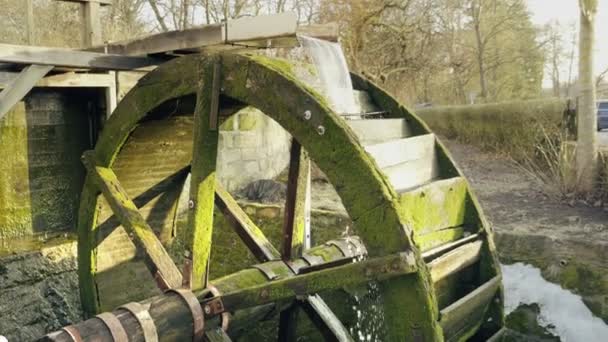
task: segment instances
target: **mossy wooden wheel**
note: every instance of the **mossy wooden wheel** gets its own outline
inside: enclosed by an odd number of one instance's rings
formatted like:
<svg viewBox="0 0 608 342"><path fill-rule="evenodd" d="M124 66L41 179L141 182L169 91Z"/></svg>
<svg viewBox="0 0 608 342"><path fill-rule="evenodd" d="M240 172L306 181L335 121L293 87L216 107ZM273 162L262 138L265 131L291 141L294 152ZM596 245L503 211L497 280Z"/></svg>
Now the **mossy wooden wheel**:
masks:
<svg viewBox="0 0 608 342"><path fill-rule="evenodd" d="M386 331L383 337L388 341L433 341L488 337L502 325L501 297L491 235L475 200L466 183L440 144L433 139L433 150L441 178L429 186L400 191L382 166L382 157L365 147L359 131L330 109L322 97L296 79L288 63L254 55L227 54L223 55L191 55L168 62L146 76L121 102L107 123L94 151L85 155L84 160L89 171L82 196L79 220L79 270L82 302L86 312L91 314L160 293L160 289L190 287L196 292L207 288L214 206L218 206L233 222L237 231L263 266L210 280L224 295L227 308L254 307L258 304L305 295L303 305L324 324L336 320L313 293L346 285L351 271L355 280L379 280ZM285 239L282 246L273 246L226 192L216 186L215 173L219 118L245 105L256 107L271 117L293 136L286 222L284 226ZM367 259L361 262L360 277L355 270L334 262L345 257L350 264L357 255L347 255L339 242L313 250L299 258L301 231L297 221L299 165L302 147L327 176L335 188L354 223L354 229L358 238L349 242L367 251ZM389 96L369 82L356 78L357 87L368 92L373 100L390 116L408 123L410 131L421 136L428 132L427 127ZM260 294L251 291L261 281L275 281L283 285L274 292ZM196 98L194 116L177 115L179 103ZM311 279L304 288L292 285L300 269L308 267ZM338 322L324 331L326 338L342 340ZM176 235L179 242L169 249L162 244ZM184 182L190 182L189 192L178 191ZM281 321L288 325L290 312L284 312ZM187 204L187 212L180 212L180 201ZM464 276L468 281L466 289L459 285ZM167 115L166 105L177 107Z"/></svg>

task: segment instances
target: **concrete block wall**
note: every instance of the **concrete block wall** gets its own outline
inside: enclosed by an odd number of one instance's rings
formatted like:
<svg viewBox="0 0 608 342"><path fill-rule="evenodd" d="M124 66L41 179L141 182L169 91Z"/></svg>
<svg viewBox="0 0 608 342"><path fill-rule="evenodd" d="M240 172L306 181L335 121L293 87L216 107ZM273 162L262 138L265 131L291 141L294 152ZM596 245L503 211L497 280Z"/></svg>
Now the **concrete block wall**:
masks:
<svg viewBox="0 0 608 342"><path fill-rule="evenodd" d="M220 182L230 191L237 191L253 181L263 179L270 179L275 177L287 167L289 161L290 135L276 122L256 109L248 107L242 110L224 124L220 133L219 142L219 149L217 164L217 172Z"/></svg>
<svg viewBox="0 0 608 342"><path fill-rule="evenodd" d="M6 239L44 233L73 230L79 203L79 198L85 173L79 158L83 151L92 148L92 131L90 117L91 110L99 100L95 92L70 89L35 89L21 102L16 105L0 122L0 155L2 159L0 166L0 239Z"/></svg>

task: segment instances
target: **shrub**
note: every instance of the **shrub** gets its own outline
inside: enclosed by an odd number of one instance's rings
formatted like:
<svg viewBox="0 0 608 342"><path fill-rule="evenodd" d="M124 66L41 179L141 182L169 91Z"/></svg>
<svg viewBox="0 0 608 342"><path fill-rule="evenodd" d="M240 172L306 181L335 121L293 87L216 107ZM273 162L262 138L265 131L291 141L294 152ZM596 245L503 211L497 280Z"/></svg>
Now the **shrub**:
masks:
<svg viewBox="0 0 608 342"><path fill-rule="evenodd" d="M563 115L567 105L565 100L553 99L537 100L461 106L443 106L420 109L416 112L431 128L435 132L450 139L456 139L464 143L477 146L487 151L495 152L507 155L518 161L523 161L535 153L536 148L544 139L558 137L560 133L560 127Z"/></svg>

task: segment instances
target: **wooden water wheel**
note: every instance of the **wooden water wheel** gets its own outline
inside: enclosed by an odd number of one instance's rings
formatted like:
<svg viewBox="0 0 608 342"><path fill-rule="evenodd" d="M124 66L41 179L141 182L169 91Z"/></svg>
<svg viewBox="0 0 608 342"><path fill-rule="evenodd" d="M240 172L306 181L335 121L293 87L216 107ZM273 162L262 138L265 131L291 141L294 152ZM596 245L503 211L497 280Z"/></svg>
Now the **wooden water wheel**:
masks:
<svg viewBox="0 0 608 342"><path fill-rule="evenodd" d="M346 341L360 339L339 320L319 294L357 284L377 283L383 320L382 332L374 338L389 341L487 340L502 328L502 291L491 231L469 186L439 141L417 117L372 83L353 75L355 88L379 108L360 120L347 120L330 109L324 98L296 79L287 62L255 55L226 54L218 55L190 55L167 62L143 78L120 103L105 126L94 151L83 156L88 174L82 197L79 218L79 263L81 298L87 315L116 309L46 336L47 341L169 341L238 339L237 327L279 314L279 340L294 340L295 308L303 308L326 340ZM280 124L293 138L282 246L273 246L264 227L257 227L226 190L221 189L215 178L219 122L244 106L255 106ZM303 149L333 184L354 224L355 236L334 240L305 251L302 223L302 178L307 164ZM218 207L259 263L210 280L210 250L220 248L212 242L214 209Z"/></svg>

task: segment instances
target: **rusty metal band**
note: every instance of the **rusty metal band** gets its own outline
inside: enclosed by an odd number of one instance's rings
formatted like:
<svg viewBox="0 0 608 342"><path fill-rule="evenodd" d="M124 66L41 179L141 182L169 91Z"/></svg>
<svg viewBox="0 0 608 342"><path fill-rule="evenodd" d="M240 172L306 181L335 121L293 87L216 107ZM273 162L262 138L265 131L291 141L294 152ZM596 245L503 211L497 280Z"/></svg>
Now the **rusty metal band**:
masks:
<svg viewBox="0 0 608 342"><path fill-rule="evenodd" d="M114 342L128 342L128 336L122 324L114 314L108 312L104 312L94 317L103 322L110 332Z"/></svg>
<svg viewBox="0 0 608 342"><path fill-rule="evenodd" d="M130 313L138 322L142 330L144 339L145 342L158 342L158 335L157 331L156 326L146 307L136 302L132 302L117 308L122 309Z"/></svg>
<svg viewBox="0 0 608 342"><path fill-rule="evenodd" d="M169 289L164 293L173 293L179 296L188 307L191 313L193 322L193 342L199 342L203 340L204 332L204 315L203 310L197 298L191 290L185 289Z"/></svg>
<svg viewBox="0 0 608 342"><path fill-rule="evenodd" d="M230 321L230 317L231 317L229 312L225 311L221 313L221 327L223 331L227 332L229 325ZM213 296L214 297L218 297L218 298L222 304L222 308L223 308L223 304L221 301L221 292L214 286L210 284L208 284L207 288Z"/></svg>
<svg viewBox="0 0 608 342"><path fill-rule="evenodd" d="M75 326L71 325L63 328L60 330L68 334L71 338L73 342L81 342L83 341L81 336L78 330Z"/></svg>

